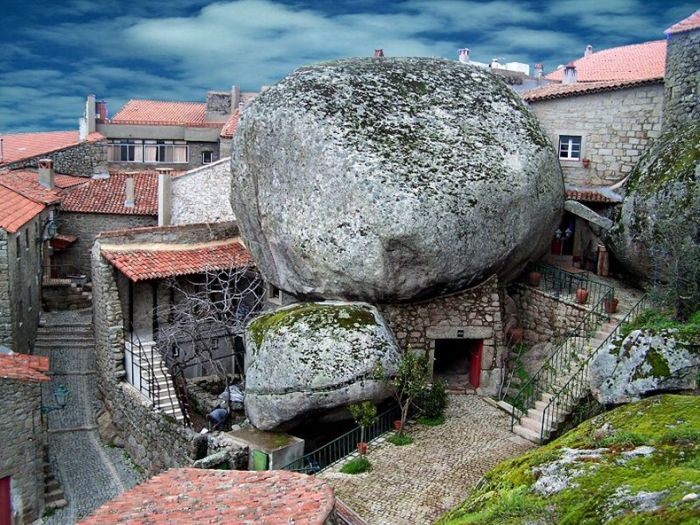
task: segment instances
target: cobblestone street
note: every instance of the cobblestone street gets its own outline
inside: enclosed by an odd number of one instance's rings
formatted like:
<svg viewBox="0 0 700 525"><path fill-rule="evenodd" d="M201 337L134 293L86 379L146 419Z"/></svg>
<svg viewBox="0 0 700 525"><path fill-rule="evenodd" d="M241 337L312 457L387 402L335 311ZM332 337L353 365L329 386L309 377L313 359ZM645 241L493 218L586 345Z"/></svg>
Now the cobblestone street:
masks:
<svg viewBox="0 0 700 525"><path fill-rule="evenodd" d="M64 385L69 390L68 403L64 409L48 413L48 431L49 457L52 469L62 486L68 503L66 507L57 510L50 516L36 522L46 525L69 525L88 515L96 508L140 481L140 476L126 458L122 449L106 447L101 443L97 430L95 414L99 406L96 395L94 347L81 343L68 344L72 336L70 328L62 328L65 332L64 336L56 337L54 344L47 344L36 352L50 356L51 382L43 386L44 407L54 405L53 389L59 385ZM73 321L80 322L80 314L73 312L43 314L49 322L63 324ZM84 312L82 316L89 316L89 312Z"/></svg>
<svg viewBox="0 0 700 525"><path fill-rule="evenodd" d="M535 445L509 432L510 418L475 395L451 395L445 424L437 427L429 427L416 424L410 426L407 431L415 440L414 444L398 447L384 441L370 446L369 458L373 467L371 472L355 475L340 474L338 465L320 475L334 487L338 496L371 525L415 525L432 524L440 515L465 499L470 488L474 486L484 473L501 461L521 454Z"/></svg>

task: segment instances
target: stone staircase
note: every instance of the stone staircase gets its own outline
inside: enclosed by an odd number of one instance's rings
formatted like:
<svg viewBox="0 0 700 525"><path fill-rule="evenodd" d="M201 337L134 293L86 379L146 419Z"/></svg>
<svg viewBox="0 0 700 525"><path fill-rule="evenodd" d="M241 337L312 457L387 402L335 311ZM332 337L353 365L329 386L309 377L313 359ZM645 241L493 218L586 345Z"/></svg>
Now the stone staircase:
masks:
<svg viewBox="0 0 700 525"><path fill-rule="evenodd" d="M560 423L564 421L569 414L567 411L560 411L556 418L548 417L543 427L543 420L545 416L545 410L557 393L561 391L576 374L580 372L580 367L584 364L591 354L595 352L612 332L619 326L619 320L612 318L602 325L575 356L574 355L565 369L560 369L555 380L539 397L535 402L533 407L528 410L513 427L514 433L536 444L541 444L546 441L550 434L555 431ZM579 392L572 392L569 396L569 400L573 406L587 394L587 389L583 389Z"/></svg>
<svg viewBox="0 0 700 525"><path fill-rule="evenodd" d="M77 310L92 307L92 287L91 283L80 284L70 279L54 278L46 278L42 285L42 306L45 311Z"/></svg>
<svg viewBox="0 0 700 525"><path fill-rule="evenodd" d="M62 487L54 475L48 457L47 451L45 449L44 466L43 464L44 480L44 497L45 509L52 510L56 510L67 506L68 504Z"/></svg>
<svg viewBox="0 0 700 525"><path fill-rule="evenodd" d="M93 350L95 345L94 332L91 315L91 310L71 312L75 315L59 315L48 313L42 314L34 346L36 354L49 355L50 349L58 349L63 348Z"/></svg>

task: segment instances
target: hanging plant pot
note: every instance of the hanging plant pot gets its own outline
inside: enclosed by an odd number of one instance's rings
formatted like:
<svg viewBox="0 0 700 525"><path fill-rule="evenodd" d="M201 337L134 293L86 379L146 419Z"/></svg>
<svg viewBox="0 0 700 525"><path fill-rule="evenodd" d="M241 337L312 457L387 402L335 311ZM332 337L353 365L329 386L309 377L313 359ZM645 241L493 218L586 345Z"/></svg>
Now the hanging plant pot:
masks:
<svg viewBox="0 0 700 525"><path fill-rule="evenodd" d="M360 455L364 455L367 453L368 449L368 443L364 442L360 442L358 443L357 444L357 450Z"/></svg>
<svg viewBox="0 0 700 525"><path fill-rule="evenodd" d="M615 313L617 312L619 303L619 299L618 298L614 298L612 299L605 299L604 302L604 307L606 312L610 314Z"/></svg>
<svg viewBox="0 0 700 525"><path fill-rule="evenodd" d="M588 159L583 159L582 162L584 168L589 168L590 164L590 160Z"/></svg>
<svg viewBox="0 0 700 525"><path fill-rule="evenodd" d="M401 420L394 420L393 423L394 429L397 431L401 431L402 429L402 424Z"/></svg>
<svg viewBox="0 0 700 525"><path fill-rule="evenodd" d="M540 283L542 278L542 274L541 273L536 271L533 271L529 273L528 278L528 283L529 285L534 287L538 287Z"/></svg>
<svg viewBox="0 0 700 525"><path fill-rule="evenodd" d="M586 304L587 301L589 296L589 292L587 289L583 288L579 288L576 293L576 299L578 304Z"/></svg>
<svg viewBox="0 0 700 525"><path fill-rule="evenodd" d="M510 340L512 344L519 344L522 342L524 334L524 329L520 327L510 328L508 335Z"/></svg>

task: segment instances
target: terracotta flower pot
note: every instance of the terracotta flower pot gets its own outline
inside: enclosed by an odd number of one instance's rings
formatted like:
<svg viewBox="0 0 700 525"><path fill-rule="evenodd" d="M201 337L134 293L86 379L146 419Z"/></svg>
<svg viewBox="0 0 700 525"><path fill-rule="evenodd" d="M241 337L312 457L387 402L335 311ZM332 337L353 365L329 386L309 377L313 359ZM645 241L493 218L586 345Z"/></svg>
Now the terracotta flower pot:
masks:
<svg viewBox="0 0 700 525"><path fill-rule="evenodd" d="M606 312L612 314L612 313L616 313L618 308L619 303L619 299L614 297L611 301L611 299L605 299L604 302L604 307Z"/></svg>
<svg viewBox="0 0 700 525"><path fill-rule="evenodd" d="M508 333L510 341L514 344L519 344L522 342L524 334L524 329L520 327L511 328Z"/></svg>
<svg viewBox="0 0 700 525"><path fill-rule="evenodd" d="M368 443L364 442L359 442L357 445L357 450L360 455L364 455L367 453L368 449Z"/></svg>
<svg viewBox="0 0 700 525"><path fill-rule="evenodd" d="M401 420L394 420L393 423L394 429L397 431L401 431L402 429L402 424Z"/></svg>
<svg viewBox="0 0 700 525"><path fill-rule="evenodd" d="M583 159L582 162L584 168L589 168L590 164L590 160L588 159Z"/></svg>
<svg viewBox="0 0 700 525"><path fill-rule="evenodd" d="M587 301L589 296L589 292L587 289L583 288L579 288L576 293L576 299L579 305L580 304L585 304Z"/></svg>
<svg viewBox="0 0 700 525"><path fill-rule="evenodd" d="M528 278L528 283L529 285L534 287L538 287L540 283L542 278L542 274L541 273L536 271L533 271L529 273Z"/></svg>

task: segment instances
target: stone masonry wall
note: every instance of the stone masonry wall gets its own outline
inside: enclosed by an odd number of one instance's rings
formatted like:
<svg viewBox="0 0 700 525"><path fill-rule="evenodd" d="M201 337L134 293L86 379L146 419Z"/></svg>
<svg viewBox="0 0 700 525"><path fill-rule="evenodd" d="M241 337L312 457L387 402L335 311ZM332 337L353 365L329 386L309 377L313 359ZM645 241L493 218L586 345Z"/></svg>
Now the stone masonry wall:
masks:
<svg viewBox="0 0 700 525"><path fill-rule="evenodd" d="M58 216L59 233L77 236L78 240L66 250L60 252L56 252L52 258L52 264L72 266L76 267L77 272L90 276L91 270L91 249L98 234L104 231L119 230L157 225L157 216L133 215L101 214L69 212L61 211Z"/></svg>
<svg viewBox="0 0 700 525"><path fill-rule="evenodd" d="M696 29L688 32L669 35L667 45L667 54L665 80L664 127L674 127L679 124L692 122L700 119L700 107L698 100L700 85L699 77L700 71L700 30Z"/></svg>
<svg viewBox="0 0 700 525"><path fill-rule="evenodd" d="M41 383L0 378L0 398L2 405L0 412L0 441L2 448L0 455L0 478L10 476L12 481L13 507L18 513L18 523L31 523L41 516L44 502L43 455L44 433L41 416Z"/></svg>
<svg viewBox="0 0 700 525"><path fill-rule="evenodd" d="M564 335L577 326L589 311L583 306L556 298L540 290L522 284L518 284L512 296L517 306L520 317L520 325L524 330L524 338L527 343L534 344L550 341Z"/></svg>
<svg viewBox="0 0 700 525"><path fill-rule="evenodd" d="M9 286L10 288L9 273L8 242L8 232L0 227L0 344L12 348L12 316L10 308L11 303L9 295Z"/></svg>
<svg viewBox="0 0 700 525"><path fill-rule="evenodd" d="M46 154L16 162L7 166L11 169L27 167L31 167L36 168L39 159L44 158L49 158L53 159L55 172L72 175L90 177L93 173L106 171L107 167L107 151L106 140L92 142L86 142L51 153Z"/></svg>
<svg viewBox="0 0 700 525"><path fill-rule="evenodd" d="M461 292L419 303L383 305L378 306L395 335L400 346L404 351L410 346L414 350L423 350L433 357L436 339L457 339L457 330L462 331L464 339L484 339L480 391L489 396L497 391L502 375L502 365L506 350L502 319L501 300L496 276L480 286Z"/></svg>
<svg viewBox="0 0 700 525"><path fill-rule="evenodd" d="M229 196L231 189L231 180L230 159L226 158L217 162L191 171L185 174L172 179L172 193L171 208L172 224L185 224L230 221L234 219Z"/></svg>
<svg viewBox="0 0 700 525"><path fill-rule="evenodd" d="M566 183L582 185L607 185L619 181L631 172L639 157L651 141L659 135L661 127L661 115L663 103L663 85L659 83L614 91L549 100L531 102L531 108L547 131L555 147L559 147L559 135L576 135L582 137L581 159L590 159L589 168L584 168L581 161L560 160Z"/></svg>

